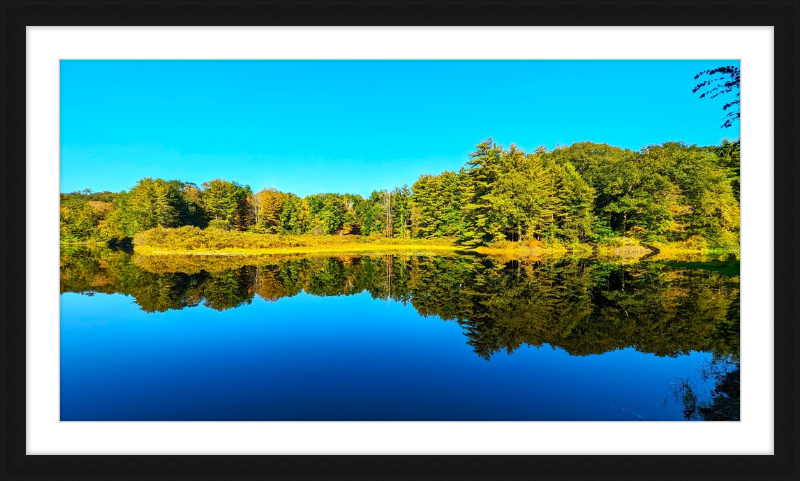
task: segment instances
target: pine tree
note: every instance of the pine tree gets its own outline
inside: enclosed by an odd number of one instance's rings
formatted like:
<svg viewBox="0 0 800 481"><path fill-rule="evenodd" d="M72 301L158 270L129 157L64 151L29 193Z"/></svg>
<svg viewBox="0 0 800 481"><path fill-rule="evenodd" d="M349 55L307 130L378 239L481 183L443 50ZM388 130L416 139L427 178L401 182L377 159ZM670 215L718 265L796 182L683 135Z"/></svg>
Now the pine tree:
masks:
<svg viewBox="0 0 800 481"><path fill-rule="evenodd" d="M465 229L462 233L461 239L468 242L479 243L489 242L502 237L501 228L497 218L497 214L492 205L491 195L493 186L497 179L497 173L502 147L498 145L490 138L479 143L476 147L476 151L470 154L470 160L466 164L464 171L466 178L462 192L466 222Z"/></svg>

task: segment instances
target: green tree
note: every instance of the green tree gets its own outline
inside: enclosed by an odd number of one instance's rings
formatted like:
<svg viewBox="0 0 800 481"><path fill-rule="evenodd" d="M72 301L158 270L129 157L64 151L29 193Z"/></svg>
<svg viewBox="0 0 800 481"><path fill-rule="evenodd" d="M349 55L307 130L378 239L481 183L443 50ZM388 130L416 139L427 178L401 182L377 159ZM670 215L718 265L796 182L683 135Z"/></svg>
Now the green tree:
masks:
<svg viewBox="0 0 800 481"><path fill-rule="evenodd" d="M410 190L406 184L401 187L398 187L393 190L390 198L392 218L392 231L394 237L405 238L410 237L411 231L411 215L409 203L412 193L411 188Z"/></svg>
<svg viewBox="0 0 800 481"><path fill-rule="evenodd" d="M544 236L552 237L558 234L555 229L554 214L558 201L553 192L553 180L539 156L535 154L529 156L512 144L509 150L502 153L495 169L495 180L483 198L489 204L484 209L494 221L495 240L501 238L518 241L528 237L540 238Z"/></svg>
<svg viewBox="0 0 800 481"><path fill-rule="evenodd" d="M465 229L461 237L461 241L483 243L503 238L502 226L497 217L497 213L492 204L491 196L493 187L497 179L497 172L503 147L496 144L491 137L477 144L475 151L470 154L470 159L466 164L463 175L467 176L462 191L466 221Z"/></svg>
<svg viewBox="0 0 800 481"><path fill-rule="evenodd" d="M362 234L362 229L361 220L359 214L362 210L362 205L365 201L365 199L359 195L347 194L342 196L345 212L342 230L344 234Z"/></svg>
<svg viewBox="0 0 800 481"><path fill-rule="evenodd" d="M634 235L642 238L663 236L672 222L672 209L676 194L676 190L655 160L629 150L590 142L583 142L559 148L545 155L563 168L568 163L572 165L577 173L594 191L594 229L598 232L611 233L619 235Z"/></svg>
<svg viewBox="0 0 800 481"><path fill-rule="evenodd" d="M441 220L438 214L443 211L442 192L442 180L443 172L442 176L426 175L421 176L412 186L412 190L413 194L409 200L409 204L411 225L410 227L414 236L422 238L440 236L441 232L440 226Z"/></svg>
<svg viewBox="0 0 800 481"><path fill-rule="evenodd" d="M248 203L248 198L251 194L250 187L220 179L216 179L203 184L203 202L206 212L210 219L224 223L219 225L227 225L241 231L251 224L252 216L251 209Z"/></svg>
<svg viewBox="0 0 800 481"><path fill-rule="evenodd" d="M580 175L571 163L566 162L562 165L556 164L552 165L552 173L555 183L555 195L558 200L554 214L559 231L564 238L570 241L585 241L587 237L593 234L593 226L595 222L593 211L595 191Z"/></svg>
<svg viewBox="0 0 800 481"><path fill-rule="evenodd" d="M293 194L289 193L284 201L282 210L279 215L281 227L281 232L285 234L296 235L300 235L309 232L310 216L310 210L306 201Z"/></svg>
<svg viewBox="0 0 800 481"><path fill-rule="evenodd" d="M369 197L361 207L361 211L357 214L361 220L362 230L365 235L369 235L380 234L387 235L388 230L387 221L389 214L387 201L388 195L388 191L372 191Z"/></svg>
<svg viewBox="0 0 800 481"><path fill-rule="evenodd" d="M651 146L643 150L643 156L659 166L677 187L680 194L676 202L682 207L675 217L682 227L683 237L700 236L717 245L734 245L738 243L739 218L739 202L735 197L729 177L720 165L715 151L678 143L666 143L661 146Z"/></svg>
<svg viewBox="0 0 800 481"><path fill-rule="evenodd" d="M732 141L724 139L719 147L713 147L713 150L716 155L718 164L723 170L730 183L736 201L740 202L740 140Z"/></svg>
<svg viewBox="0 0 800 481"><path fill-rule="evenodd" d="M202 191L193 183L185 183L182 188L183 206L181 214L181 225L191 225L199 227L204 227L208 224L208 219L205 211L203 207Z"/></svg>
<svg viewBox="0 0 800 481"><path fill-rule="evenodd" d="M334 234L343 227L345 218L345 203L340 195L332 193L321 193L308 196L305 199L309 206L311 217L312 233L316 235L327 234Z"/></svg>
<svg viewBox="0 0 800 481"><path fill-rule="evenodd" d="M132 230L136 232L156 227L177 227L181 225L181 215L185 208L185 203L181 191L184 185L178 181L166 181L162 179L143 178L128 192L126 206L129 211L127 217L132 224Z"/></svg>
<svg viewBox="0 0 800 481"><path fill-rule="evenodd" d="M107 220L112 213L119 194L108 192L102 192L94 193L87 189L87 190L60 195L60 238L65 241L101 241L106 239L106 226Z"/></svg>

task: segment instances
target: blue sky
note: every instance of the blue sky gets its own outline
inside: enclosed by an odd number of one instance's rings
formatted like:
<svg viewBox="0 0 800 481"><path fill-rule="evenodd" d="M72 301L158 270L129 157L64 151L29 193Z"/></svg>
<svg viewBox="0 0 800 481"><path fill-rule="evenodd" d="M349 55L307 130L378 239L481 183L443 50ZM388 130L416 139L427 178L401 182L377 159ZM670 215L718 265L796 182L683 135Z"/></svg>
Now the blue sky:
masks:
<svg viewBox="0 0 800 481"><path fill-rule="evenodd" d="M691 92L696 72L723 65L739 65L738 61L723 60L701 61L83 61L61 60L61 193L84 189L117 191L130 189L142 177L159 177L197 183L220 178L247 184L255 191L270 187L304 196L320 192L368 194L373 190L412 184L421 174L460 169L478 142L489 137L506 146L515 143L524 150L590 141L634 149L670 141L716 146L723 138L739 138L739 127L720 129L724 114L721 107L732 94L715 99L701 99Z"/></svg>

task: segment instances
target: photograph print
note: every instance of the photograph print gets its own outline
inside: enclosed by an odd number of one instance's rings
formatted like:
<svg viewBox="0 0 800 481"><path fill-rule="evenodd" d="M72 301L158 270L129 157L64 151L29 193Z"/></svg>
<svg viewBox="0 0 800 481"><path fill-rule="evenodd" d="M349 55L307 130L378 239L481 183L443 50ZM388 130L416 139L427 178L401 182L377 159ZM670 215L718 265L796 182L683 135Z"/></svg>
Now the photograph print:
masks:
<svg viewBox="0 0 800 481"><path fill-rule="evenodd" d="M740 411L740 65L738 59L645 61L433 60L60 61L60 421L739 421Z"/></svg>

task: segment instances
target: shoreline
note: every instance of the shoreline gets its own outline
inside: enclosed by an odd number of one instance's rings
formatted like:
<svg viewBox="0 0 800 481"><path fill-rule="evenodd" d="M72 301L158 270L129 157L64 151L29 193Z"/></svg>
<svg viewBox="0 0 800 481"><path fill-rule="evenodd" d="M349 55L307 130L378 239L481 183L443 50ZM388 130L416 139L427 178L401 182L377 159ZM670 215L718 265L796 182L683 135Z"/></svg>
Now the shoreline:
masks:
<svg viewBox="0 0 800 481"><path fill-rule="evenodd" d="M685 256L739 254L739 250L719 249L689 249L667 244L660 244L654 249L640 245L610 246L602 246L583 244L576 248L560 247L556 248L540 247L532 247L523 245L495 247L489 246L461 246L449 244L395 244L373 243L345 243L339 244L261 248L183 249L156 248L144 245L134 246L134 253L146 256L186 256L209 257L249 257L281 255L328 254L364 254L401 253L414 254L437 253L472 253L484 255L523 258L527 257L558 256L646 258L662 259L677 256Z"/></svg>
<svg viewBox="0 0 800 481"><path fill-rule="evenodd" d="M396 252L401 251L416 253L425 253L435 251L446 252L469 251L475 250L467 247L446 245L393 244L368 244L334 244L328 245L261 248L186 249L173 249L155 248L148 246L134 246L134 253L151 256L170 255L209 256L234 256L238 257L268 255L293 254L340 253Z"/></svg>

